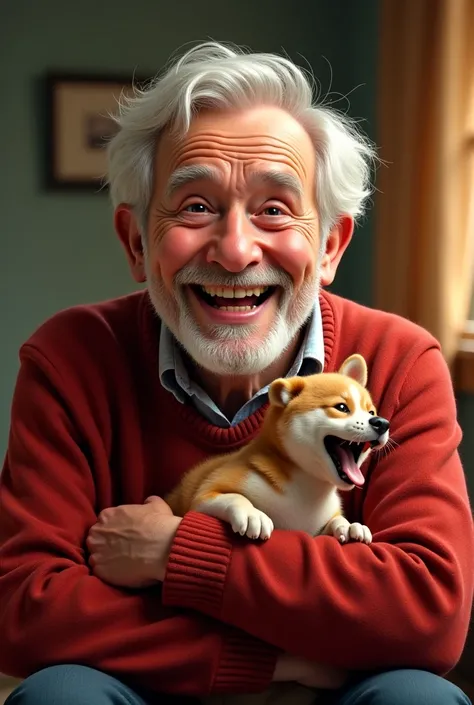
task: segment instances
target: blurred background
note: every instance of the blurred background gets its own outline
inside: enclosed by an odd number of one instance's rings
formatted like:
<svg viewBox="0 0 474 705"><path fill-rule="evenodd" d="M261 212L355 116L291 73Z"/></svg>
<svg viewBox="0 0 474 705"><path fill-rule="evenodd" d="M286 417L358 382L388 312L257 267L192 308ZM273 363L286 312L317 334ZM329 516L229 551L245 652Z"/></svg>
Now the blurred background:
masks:
<svg viewBox="0 0 474 705"><path fill-rule="evenodd" d="M474 309L472 302L474 228L474 0L216 0L169 2L141 0L126 4L110 0L81 0L80 4L58 0L3 0L0 5L1 118L0 187L2 256L0 262L0 455L6 451L10 404L18 366L18 348L38 325L61 308L125 294L134 287L112 225L112 210L106 194L94 182L71 185L71 181L86 180L101 165L97 150L103 125L97 118L88 123L89 157L80 151L75 120L85 106L106 104L105 91L136 76L147 78L160 71L170 56L189 42L213 39L246 45L255 50L284 52L301 65L310 66L321 85L322 95L329 91L336 107L359 119L361 127L379 146L384 165L377 170L377 189L370 212L357 229L354 240L341 265L333 291L365 304L392 310L429 328L440 339L452 372L464 438L461 450L470 492L474 498Z"/></svg>

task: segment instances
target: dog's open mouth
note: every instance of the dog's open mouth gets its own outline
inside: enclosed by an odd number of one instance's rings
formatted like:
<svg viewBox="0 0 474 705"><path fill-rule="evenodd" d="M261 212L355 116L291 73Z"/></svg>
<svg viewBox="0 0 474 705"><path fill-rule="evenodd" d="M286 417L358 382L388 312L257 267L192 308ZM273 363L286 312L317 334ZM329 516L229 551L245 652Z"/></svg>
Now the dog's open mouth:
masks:
<svg viewBox="0 0 474 705"><path fill-rule="evenodd" d="M357 443L344 440L338 437L329 435L325 437L324 441L325 447L334 464L337 472L342 481L350 485L354 485L358 487L363 486L365 480L357 464L361 454L367 450L371 446L370 442Z"/></svg>

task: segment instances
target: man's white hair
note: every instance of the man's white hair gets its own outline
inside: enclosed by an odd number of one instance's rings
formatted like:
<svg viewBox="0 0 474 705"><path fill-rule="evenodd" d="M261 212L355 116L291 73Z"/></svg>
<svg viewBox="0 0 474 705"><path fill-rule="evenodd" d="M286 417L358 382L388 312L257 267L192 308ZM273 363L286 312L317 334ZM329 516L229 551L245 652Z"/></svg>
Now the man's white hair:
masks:
<svg viewBox="0 0 474 705"><path fill-rule="evenodd" d="M153 169L157 140L166 128L185 135L195 114L203 109L242 109L260 105L274 106L285 110L301 123L312 140L316 154L316 199L323 238L342 215L348 214L356 218L362 214L371 190L371 167L376 153L372 144L360 131L355 121L331 107L316 102L311 77L287 58L267 53L249 53L243 49L214 42L207 42L194 47L169 65L163 74L141 89L136 86L132 97L123 97L116 118L119 129L108 145L108 180L113 206L126 202L132 207L142 227L146 225L153 184Z"/></svg>

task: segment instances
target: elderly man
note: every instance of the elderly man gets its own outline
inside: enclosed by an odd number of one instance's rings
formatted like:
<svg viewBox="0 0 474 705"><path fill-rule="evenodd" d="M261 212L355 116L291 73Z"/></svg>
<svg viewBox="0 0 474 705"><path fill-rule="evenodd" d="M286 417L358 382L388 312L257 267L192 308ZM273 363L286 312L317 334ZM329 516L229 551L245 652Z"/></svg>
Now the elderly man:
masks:
<svg viewBox="0 0 474 705"><path fill-rule="evenodd" d="M436 341L412 323L326 293L370 192L369 178L373 149L350 121L327 107L314 105L307 77L288 60L267 54L248 54L215 43L193 48L156 81L121 107L118 132L109 147L109 180L117 230L136 282L147 282L147 289L116 300L61 312L41 326L24 345L12 409L10 442L1 480L0 670L24 679L9 701L11 705L103 705L197 701L201 697L242 694L242 703L274 683L296 682L324 690L327 701L338 705L467 704L467 697L441 676L454 666L464 646L472 600L474 554L472 520L458 449L460 437L450 377ZM277 530L267 543L235 536L224 521L195 512L175 517L161 498L175 486L186 470L206 457L242 446L257 435L267 403L268 384L277 377L333 371L354 351L368 360L370 389L380 414L390 419L395 448L364 466L365 489L348 493L344 508L349 518L366 522L374 534L373 545L340 544L332 537Z"/></svg>

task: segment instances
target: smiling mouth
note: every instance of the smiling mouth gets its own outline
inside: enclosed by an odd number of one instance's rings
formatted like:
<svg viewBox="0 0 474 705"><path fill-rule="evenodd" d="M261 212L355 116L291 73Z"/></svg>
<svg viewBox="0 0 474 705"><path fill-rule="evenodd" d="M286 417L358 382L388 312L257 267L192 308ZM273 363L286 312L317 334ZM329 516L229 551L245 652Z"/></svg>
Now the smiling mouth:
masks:
<svg viewBox="0 0 474 705"><path fill-rule="evenodd" d="M361 454L373 446L378 441L357 443L348 441L332 435L329 435L324 438L324 445L334 465L339 478L346 484L360 487L364 484L365 480L357 464Z"/></svg>
<svg viewBox="0 0 474 705"><path fill-rule="evenodd" d="M213 308L223 311L246 312L256 309L271 297L276 291L277 286L265 286L244 288L242 287L224 287L212 286L190 285L197 297Z"/></svg>

